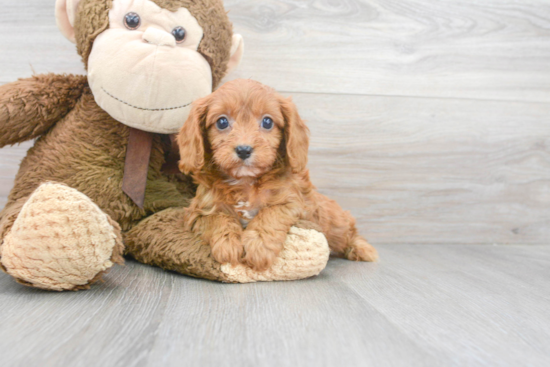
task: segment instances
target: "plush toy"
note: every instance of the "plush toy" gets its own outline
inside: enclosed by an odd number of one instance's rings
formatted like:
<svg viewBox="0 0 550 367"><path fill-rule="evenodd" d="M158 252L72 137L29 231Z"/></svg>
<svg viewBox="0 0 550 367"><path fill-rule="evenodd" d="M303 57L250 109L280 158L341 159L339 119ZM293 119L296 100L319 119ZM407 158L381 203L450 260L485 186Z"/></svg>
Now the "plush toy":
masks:
<svg viewBox="0 0 550 367"><path fill-rule="evenodd" d="M260 273L243 266L222 265L212 259L209 246L202 242L199 234L186 231L183 224L184 209L193 197L195 188L189 178L176 171L178 158L172 136L181 128L188 115L192 101L210 94L225 74L237 66L243 53L242 36L233 33L221 0L57 0L56 13L58 25L65 36L75 43L88 72L87 76L59 75L39 75L0 87L0 147L32 139L38 139L22 162L7 204L0 214L0 261L2 269L22 284L50 290L76 290L88 288L126 254L141 262L192 276L227 282L243 282L298 279L317 275L325 266L330 252L324 237L308 222L297 223L289 232L283 252L270 270Z"/></svg>

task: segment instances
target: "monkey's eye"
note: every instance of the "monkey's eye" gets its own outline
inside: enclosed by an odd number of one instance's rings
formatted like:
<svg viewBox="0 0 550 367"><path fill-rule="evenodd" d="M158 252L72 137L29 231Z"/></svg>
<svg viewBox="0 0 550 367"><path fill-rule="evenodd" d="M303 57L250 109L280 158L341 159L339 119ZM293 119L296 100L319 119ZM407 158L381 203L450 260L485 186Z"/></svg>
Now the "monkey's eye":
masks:
<svg viewBox="0 0 550 367"><path fill-rule="evenodd" d="M219 131L220 130L224 130L228 128L229 126L229 122L227 118L226 117L222 117L217 120L216 125Z"/></svg>
<svg viewBox="0 0 550 367"><path fill-rule="evenodd" d="M274 127L274 123L272 119L273 118L268 117L264 117L261 124L262 128L266 130L270 130Z"/></svg>
<svg viewBox="0 0 550 367"><path fill-rule="evenodd" d="M141 22L140 16L136 13L132 12L130 12L125 15L124 19L124 23L127 28L131 30L135 30L140 26Z"/></svg>
<svg viewBox="0 0 550 367"><path fill-rule="evenodd" d="M175 39L177 43L182 43L184 40L186 35L186 31L183 27L179 26L175 28L171 32Z"/></svg>

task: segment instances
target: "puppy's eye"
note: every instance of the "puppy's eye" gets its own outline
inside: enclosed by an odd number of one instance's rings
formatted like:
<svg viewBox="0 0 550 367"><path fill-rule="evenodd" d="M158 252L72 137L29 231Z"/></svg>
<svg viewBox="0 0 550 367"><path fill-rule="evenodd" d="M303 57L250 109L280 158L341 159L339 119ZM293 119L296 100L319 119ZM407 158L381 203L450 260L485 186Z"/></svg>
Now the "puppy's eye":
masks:
<svg viewBox="0 0 550 367"><path fill-rule="evenodd" d="M186 31L183 27L179 26L175 28L171 32L175 39L177 43L182 43L184 40L186 35Z"/></svg>
<svg viewBox="0 0 550 367"><path fill-rule="evenodd" d="M139 27L141 23L141 19L139 15L136 13L132 12L125 14L124 20L124 24L127 28L131 30L135 30Z"/></svg>
<svg viewBox="0 0 550 367"><path fill-rule="evenodd" d="M274 124L273 120L269 117L264 117L262 121L262 125L261 125L263 129L267 130L271 130L273 128Z"/></svg>
<svg viewBox="0 0 550 367"><path fill-rule="evenodd" d="M226 117L222 117L217 120L216 125L219 131L220 130L224 130L228 128L229 126L229 122L227 118Z"/></svg>

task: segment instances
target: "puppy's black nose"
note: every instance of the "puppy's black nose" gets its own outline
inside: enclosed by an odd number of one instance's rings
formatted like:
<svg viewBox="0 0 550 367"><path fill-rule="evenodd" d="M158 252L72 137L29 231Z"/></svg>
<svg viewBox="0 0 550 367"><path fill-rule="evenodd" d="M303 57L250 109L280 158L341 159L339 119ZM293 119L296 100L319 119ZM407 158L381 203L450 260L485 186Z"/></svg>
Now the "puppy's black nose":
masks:
<svg viewBox="0 0 550 367"><path fill-rule="evenodd" d="M248 159L251 155L253 151L253 148L250 146L239 146L235 149L236 153L240 159L244 160Z"/></svg>

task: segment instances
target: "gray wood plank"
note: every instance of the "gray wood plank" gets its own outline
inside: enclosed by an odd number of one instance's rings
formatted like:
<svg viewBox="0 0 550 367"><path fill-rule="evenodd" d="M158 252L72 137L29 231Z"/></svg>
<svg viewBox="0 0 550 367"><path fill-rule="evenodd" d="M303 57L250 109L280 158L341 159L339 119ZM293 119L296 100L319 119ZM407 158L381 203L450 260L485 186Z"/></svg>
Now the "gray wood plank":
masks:
<svg viewBox="0 0 550 367"><path fill-rule="evenodd" d="M5 274L1 275L0 292L3 315L0 324L0 349L5 357L3 362L9 365L32 366L60 366L121 365L117 359L121 358L134 363L140 359L140 354L146 353L154 345L155 329L157 328L171 290L172 274L157 269L131 264L126 267L121 267L112 272L106 283L88 292L78 292L52 293L26 288L15 283Z"/></svg>
<svg viewBox="0 0 550 367"><path fill-rule="evenodd" d="M76 46L65 39L56 26L54 14L55 1L25 0L18 1L0 0L0 4L3 10L0 15L0 49L2 53L0 73L0 83L2 84L16 80L20 78L28 77L35 73L67 73L84 74L84 67L76 51Z"/></svg>
<svg viewBox="0 0 550 367"><path fill-rule="evenodd" d="M252 0L225 0L226 6L237 31L243 34L246 44L245 60L239 70L232 77L256 78L280 90L290 92L335 93L514 100L547 102L550 98L550 7L545 0L512 1L490 0L486 1L370 0L323 1L315 0L265 0L260 2ZM1 1L4 10L0 16L0 33L8 36L0 37L1 63L0 82L5 83L36 72L83 73L83 68L74 48L57 30L53 15L53 3L39 0Z"/></svg>
<svg viewBox="0 0 550 367"><path fill-rule="evenodd" d="M159 365L174 366L183 364L191 366L232 365L259 366L319 364L336 365L343 360L348 366L367 364L372 365L387 352L396 357L392 365L407 367L410 359L420 364L432 364L436 361L408 338L402 337L399 330L352 292L335 292L331 284L323 277L301 282L273 284L241 285L226 285L187 278L131 262L126 268L116 268L107 283L88 292L53 294L29 289L10 283L6 275L0 275L2 290L0 297L5 312L0 324L0 350L7 365L76 366L114 366Z"/></svg>
<svg viewBox="0 0 550 367"><path fill-rule="evenodd" d="M550 332L548 266L550 259L550 246L496 246L380 245L382 261L377 264L355 263L333 258L320 277L298 282L229 285L188 278L130 261L126 267L116 267L103 283L89 291L73 293L48 293L19 286L4 274L0 274L0 301L3 313L0 319L0 351L5 366L121 366L232 365L255 366L464 366L546 366L550 361Z"/></svg>
<svg viewBox="0 0 550 367"><path fill-rule="evenodd" d="M549 262L550 246L533 247L466 246L385 246L383 262L375 275L365 272L360 281L358 264L351 265L343 264L333 276L365 297L373 305L392 322L400 324L400 330L433 354L451 358L441 365L484 365L488 366L517 365L543 366L550 363L549 331L550 317L547 312L549 301L548 267L533 267L533 260L537 258ZM542 287L530 286L530 277L545 280L539 283ZM523 274L523 280L516 277L519 273ZM494 262L494 258L501 258L500 262ZM384 290L372 292L382 286Z"/></svg>
<svg viewBox="0 0 550 367"><path fill-rule="evenodd" d="M247 366L284 366L317 365L335 366L376 365L378 361L385 359L385 353L394 355L392 365L432 365L437 362L430 354L417 347L415 340L403 337L398 327L390 323L356 294L344 288L337 289L331 280L323 276L309 281L287 283L281 286L266 283L253 286L237 285L222 289L218 301L213 303L211 295L218 286L213 285L211 291L202 291L203 297L195 300L208 315L194 315L187 312L182 300L174 297L171 301L173 318L161 324L158 334L158 346L163 345L152 353L149 360L152 364L163 357L199 366L209 365L214 360L224 360L229 365L241 364ZM191 345L176 341L182 330L197 330L196 338Z"/></svg>
<svg viewBox="0 0 550 367"><path fill-rule="evenodd" d="M290 92L333 93L514 100L548 102L550 98L550 5L546 0L513 1L509 0L471 0L449 1L411 0L353 0L331 1L307 0L303 1L287 0L225 0L236 30L244 35L247 48L243 65L237 72L237 76L258 79L280 90Z"/></svg>
<svg viewBox="0 0 550 367"><path fill-rule="evenodd" d="M548 209L550 186L550 105L464 100L294 94L294 98L311 130L310 167L313 181L322 192L335 199L356 216L359 226L373 243L512 243L519 244L534 243L545 244L550 235L550 213Z"/></svg>

